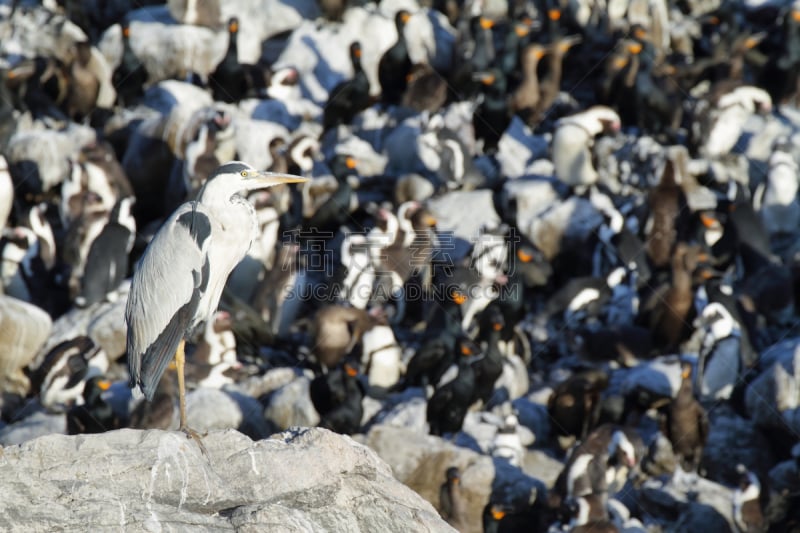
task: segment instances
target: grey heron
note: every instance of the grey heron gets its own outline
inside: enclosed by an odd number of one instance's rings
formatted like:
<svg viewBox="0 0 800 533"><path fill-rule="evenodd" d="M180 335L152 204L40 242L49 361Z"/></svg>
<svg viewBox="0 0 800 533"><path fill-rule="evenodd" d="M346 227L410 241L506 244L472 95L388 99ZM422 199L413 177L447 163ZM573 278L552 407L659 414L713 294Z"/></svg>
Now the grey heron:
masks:
<svg viewBox="0 0 800 533"><path fill-rule="evenodd" d="M166 220L147 247L133 276L126 308L128 362L131 388L144 394L147 401L152 401L157 386L167 366L174 356L177 368L179 392L180 429L201 443L196 433L187 427L184 379L184 341L204 322L210 319L216 310L227 279L232 270L244 257L252 241L257 237L259 225L252 205L239 193L273 186L278 184L304 182L308 179L292 175L260 171L243 162L231 161L218 167L203 186L196 200L184 203Z"/></svg>

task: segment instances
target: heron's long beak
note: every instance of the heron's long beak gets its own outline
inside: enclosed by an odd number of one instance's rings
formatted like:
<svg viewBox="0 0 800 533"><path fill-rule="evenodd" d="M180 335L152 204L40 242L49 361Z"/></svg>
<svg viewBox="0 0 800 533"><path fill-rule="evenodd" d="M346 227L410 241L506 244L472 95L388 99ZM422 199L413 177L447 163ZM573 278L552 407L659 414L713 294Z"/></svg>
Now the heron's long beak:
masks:
<svg viewBox="0 0 800 533"><path fill-rule="evenodd" d="M255 182L262 186L272 186L285 183L300 183L309 181L309 179L304 177L289 174L266 172L268 171L262 171L252 178Z"/></svg>

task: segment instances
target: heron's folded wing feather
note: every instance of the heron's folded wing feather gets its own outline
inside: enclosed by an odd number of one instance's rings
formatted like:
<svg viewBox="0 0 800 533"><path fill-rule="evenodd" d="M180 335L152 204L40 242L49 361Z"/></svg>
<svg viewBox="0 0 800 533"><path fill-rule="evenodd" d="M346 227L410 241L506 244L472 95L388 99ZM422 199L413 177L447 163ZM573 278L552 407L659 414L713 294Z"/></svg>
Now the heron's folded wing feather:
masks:
<svg viewBox="0 0 800 533"><path fill-rule="evenodd" d="M146 250L134 275L126 307L126 321L128 325L128 359L132 386L139 384L146 397L150 399L165 368L174 355L178 345L193 321L202 294L208 282L209 263L207 251L210 245L210 225L208 216L201 204L190 202L179 207L160 229Z"/></svg>

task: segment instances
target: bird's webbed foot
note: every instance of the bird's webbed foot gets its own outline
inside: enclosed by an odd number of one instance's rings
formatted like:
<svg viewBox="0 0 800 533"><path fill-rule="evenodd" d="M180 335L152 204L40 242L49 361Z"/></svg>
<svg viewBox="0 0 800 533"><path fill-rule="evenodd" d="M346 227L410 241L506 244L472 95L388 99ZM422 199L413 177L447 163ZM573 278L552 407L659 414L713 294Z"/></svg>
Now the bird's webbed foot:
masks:
<svg viewBox="0 0 800 533"><path fill-rule="evenodd" d="M183 426L179 429L188 436L186 437L195 440L204 456L208 457L208 453L202 441L202 437L207 436L207 432L201 436L198 432L186 426Z"/></svg>

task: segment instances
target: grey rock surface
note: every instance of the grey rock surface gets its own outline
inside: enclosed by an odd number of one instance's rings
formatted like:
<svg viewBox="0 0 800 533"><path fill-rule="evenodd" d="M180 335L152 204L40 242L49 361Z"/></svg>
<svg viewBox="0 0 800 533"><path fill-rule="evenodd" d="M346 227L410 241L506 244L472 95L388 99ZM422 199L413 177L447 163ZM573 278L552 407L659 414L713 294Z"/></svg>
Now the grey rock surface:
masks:
<svg viewBox="0 0 800 533"><path fill-rule="evenodd" d="M391 466L394 476L438 508L440 485L444 482L446 469L454 465L461 470L461 488L468 510L465 522L472 527L460 533L478 533L482 531L481 514L492 491L501 495L505 502L519 504L528 501L531 495L542 498L545 490L544 483L501 461L495 461L490 457L468 449L456 446L437 437L428 435L406 428L379 425L372 428L366 436L359 438ZM537 470L537 466L526 463L526 471Z"/></svg>
<svg viewBox="0 0 800 533"><path fill-rule="evenodd" d="M528 225L518 229L541 250L549 260L556 256L563 247L584 242L590 232L594 231L603 221L601 213L587 200L581 198L571 197L564 201L553 204L552 208L541 213L530 221Z"/></svg>
<svg viewBox="0 0 800 533"><path fill-rule="evenodd" d="M64 413L49 413L43 410L36 411L37 407L33 406L34 413L28 416L21 417L18 421L11 423L0 429L0 446L16 445L40 437L53 434L66 434L66 419Z"/></svg>
<svg viewBox="0 0 800 533"><path fill-rule="evenodd" d="M750 417L756 424L765 427L784 427L785 422L782 413L796 409L800 403L800 396L798 392L800 385L800 351L797 344L797 340L793 339L772 347L763 354L761 363L765 370L754 380L748 386L745 397L747 410Z"/></svg>
<svg viewBox="0 0 800 533"><path fill-rule="evenodd" d="M225 391L206 387L197 389L187 394L187 422L189 426L198 431L209 431L223 429L236 429L248 436L255 439L267 438L272 432L270 426L262 416L263 407L256 399L234 391ZM179 424L177 410L175 410L175 420L173 427L177 428Z"/></svg>
<svg viewBox="0 0 800 533"><path fill-rule="evenodd" d="M213 432L202 439L208 455L204 456L197 445L178 432L121 430L98 435L66 436L53 435L3 449L0 459L0 489L5 496L0 503L0 528L6 531L100 530L105 531L161 531L165 529L187 531L397 531L453 531L427 502L392 477L390 468L365 446L323 429L298 429L256 442L233 430Z"/></svg>
<svg viewBox="0 0 800 533"><path fill-rule="evenodd" d="M52 322L50 316L39 308L29 303L7 295L0 295L0 386L4 391L25 394L30 386L29 379L22 371L35 357L47 340L52 330Z"/></svg>
<svg viewBox="0 0 800 533"><path fill-rule="evenodd" d="M455 191L443 196L433 199L429 203L429 208L435 215L437 219L437 229L441 232L451 232L455 239L452 243L447 243L451 256L455 259L462 257L468 253L468 247L477 240L482 226L490 228L495 227L501 222L495 210L491 190L476 190L474 191ZM475 213L481 213L481 217L474 216Z"/></svg>
<svg viewBox="0 0 800 533"><path fill-rule="evenodd" d="M732 511L732 490L724 486L693 474L688 474L679 469L674 476L667 479L652 478L646 481L639 492L641 508L654 518L673 523L665 531L685 532L694 531L730 531L733 522Z"/></svg>
<svg viewBox="0 0 800 533"><path fill-rule="evenodd" d="M267 371L263 376L252 376L240 382L230 386L229 388L256 398L275 391L295 380L299 376L299 371L293 368L287 367L278 367Z"/></svg>
<svg viewBox="0 0 800 533"><path fill-rule="evenodd" d="M95 141L97 136L91 128L75 125L67 126L63 131L45 130L33 130L21 132L12 137L4 154L11 169L16 164L23 165L19 169L25 178L35 175L40 181L42 185L42 190L46 191L59 184L69 175L70 171L69 161L63 155L68 154L76 157L82 147Z"/></svg>
<svg viewBox="0 0 800 533"><path fill-rule="evenodd" d="M263 413L266 420L282 430L295 426L316 426L320 420L319 415L314 407L310 397L309 387L311 380L306 376L301 376L273 392Z"/></svg>
<svg viewBox="0 0 800 533"><path fill-rule="evenodd" d="M725 480L733 485L737 479L736 466L739 462L763 477L772 465L776 464L770 443L767 438L756 426L753 421L740 417L728 405L724 404L709 410L709 435L703 454L702 467L706 472L706 477L719 480Z"/></svg>
<svg viewBox="0 0 800 533"><path fill-rule="evenodd" d="M80 335L87 335L99 346L105 351L110 361L116 361L126 352L126 337L127 333L124 315L129 285L127 280L121 285L113 302L107 301L99 302L85 308L74 308L60 317L54 322L52 331L43 348L31 366L35 367L39 365L48 351L63 341L70 340Z"/></svg>

